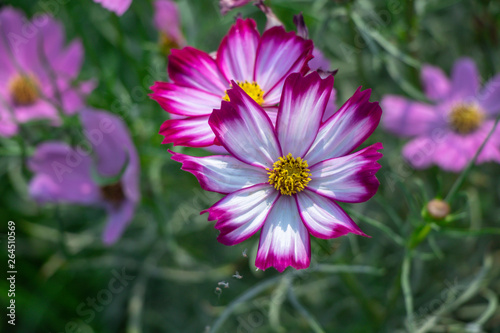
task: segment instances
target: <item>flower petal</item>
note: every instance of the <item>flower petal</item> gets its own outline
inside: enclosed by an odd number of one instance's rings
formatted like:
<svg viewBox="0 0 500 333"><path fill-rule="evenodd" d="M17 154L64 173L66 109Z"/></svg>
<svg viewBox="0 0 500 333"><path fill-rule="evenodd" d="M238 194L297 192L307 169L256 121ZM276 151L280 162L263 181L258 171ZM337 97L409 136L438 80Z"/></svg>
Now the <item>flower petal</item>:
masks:
<svg viewBox="0 0 500 333"><path fill-rule="evenodd" d="M378 103L370 103L369 100L371 90L360 91L359 88L352 97L329 119L320 127L317 137L308 152L304 158L310 166L324 160L345 155L351 152L370 136L377 126L380 120L381 113L381 109Z"/></svg>
<svg viewBox="0 0 500 333"><path fill-rule="evenodd" d="M403 97L391 95L385 95L381 102L384 113L382 120L383 126L389 131L402 136L413 136L426 134L438 127L446 123L445 119L441 117L441 113L434 107L430 105L409 100Z"/></svg>
<svg viewBox="0 0 500 333"><path fill-rule="evenodd" d="M306 190L296 195L297 206L302 220L310 233L317 238L327 239L339 237L351 233L361 235L365 235L343 209L334 201L317 194L306 189Z"/></svg>
<svg viewBox="0 0 500 333"><path fill-rule="evenodd" d="M310 168L311 178L307 188L312 191L331 199L346 202L355 203L367 201L375 194L380 183L374 175L381 167L376 161L383 156L378 150L383 148L381 143L377 143L350 155L329 159L316 164Z"/></svg>
<svg viewBox="0 0 500 333"><path fill-rule="evenodd" d="M132 0L93 0L97 3L102 4L100 5L110 11L114 12L119 16L123 15L123 14L130 6L132 2Z"/></svg>
<svg viewBox="0 0 500 333"><path fill-rule="evenodd" d="M109 245L113 244L120 238L124 231L126 227L132 219L135 213L136 203L131 201L125 201L118 207L108 206L108 218L105 229L103 233L102 238L104 244Z"/></svg>
<svg viewBox="0 0 500 333"><path fill-rule="evenodd" d="M181 45L185 44L184 38L180 28L180 17L178 7L175 1L168 0L156 0L153 2L154 10L154 22L155 28L177 43L177 45Z"/></svg>
<svg viewBox="0 0 500 333"><path fill-rule="evenodd" d="M261 184L239 190L228 195L214 205L201 213L209 212L208 220L212 221L216 220L215 228L221 231L218 237L218 241L226 245L235 245L247 239L260 230L271 208L278 197L279 192L268 184Z"/></svg>
<svg viewBox="0 0 500 333"><path fill-rule="evenodd" d="M488 81L488 82L482 90L480 95L478 99L481 105L482 109L491 115L498 115L500 112L500 73Z"/></svg>
<svg viewBox="0 0 500 333"><path fill-rule="evenodd" d="M281 152L277 138L272 124L270 119L262 108L238 86L233 81L233 88L227 91L231 102L222 101L221 109L215 109L209 119L209 123L218 140L232 155L244 162L256 166L271 167L276 160L281 156Z"/></svg>
<svg viewBox="0 0 500 333"><path fill-rule="evenodd" d="M410 141L404 146L402 150L402 154L412 167L416 169L422 169L427 168L432 165L435 151L438 143L433 140L430 136L424 136L415 138Z"/></svg>
<svg viewBox="0 0 500 333"><path fill-rule="evenodd" d="M99 202L101 197L99 188L91 178L90 171L91 157L80 154L64 143L54 142L46 142L38 146L34 154L28 161L28 166L35 174L29 185L29 190L30 196L39 202L43 203L48 202L66 202L84 204L94 204Z"/></svg>
<svg viewBox="0 0 500 333"><path fill-rule="evenodd" d="M229 87L229 83L224 77L217 65L214 59L204 52L191 47L186 47L180 50L173 49L169 56L168 69L169 76L174 83L180 85L204 91L209 92L222 98L225 94L226 89Z"/></svg>
<svg viewBox="0 0 500 333"><path fill-rule="evenodd" d="M201 186L204 190L217 192L226 194L251 186L262 183L268 183L268 175L265 169L248 165L229 155L219 155L203 157L195 157L174 152L168 151L173 155L172 159L178 162L182 163L182 170L192 173L198 180Z"/></svg>
<svg viewBox="0 0 500 333"><path fill-rule="evenodd" d="M164 110L170 113L185 116L209 116L214 108L219 108L222 100L221 96L215 95L209 92L177 85L175 84L163 82L157 82L151 88L154 92L149 96L153 99L157 101Z"/></svg>
<svg viewBox="0 0 500 333"><path fill-rule="evenodd" d="M229 81L233 80L238 81L246 81L253 82L253 77L255 60L260 36L257 30L255 21L251 19L237 19L235 24L231 28L228 33L223 39L217 51L217 63Z"/></svg>
<svg viewBox="0 0 500 333"><path fill-rule="evenodd" d="M265 31L262 35L257 53L254 75L255 80L265 92L264 99L266 105L273 105L279 102L285 78L291 73L303 71L303 75L307 70L307 63L312 57L313 44L311 40L306 40L300 37L296 36L295 32L285 32L284 28L280 26L276 26Z"/></svg>
<svg viewBox="0 0 500 333"><path fill-rule="evenodd" d="M479 87L479 76L476 65L472 59L467 58L463 58L455 62L452 73L451 80L452 81L451 94L452 98L457 98L462 100L466 102L475 100Z"/></svg>
<svg viewBox="0 0 500 333"><path fill-rule="evenodd" d="M273 206L264 224L260 237L260 241L255 264L257 268L264 270L270 267L275 267L278 271L282 272L289 266L299 269L304 269L308 267L310 263L310 236L308 231L301 219L295 200L292 196L280 196Z"/></svg>
<svg viewBox="0 0 500 333"><path fill-rule="evenodd" d="M87 138L88 142L92 144L96 159L96 168L98 173L105 177L110 177L118 175L125 163L128 163L122 177L121 182L126 198L134 202L138 201L140 197L139 180L140 170L138 154L125 123L118 117L110 113L104 111L87 108L80 113L81 120L84 130L84 134Z"/></svg>
<svg viewBox="0 0 500 333"><path fill-rule="evenodd" d="M18 133L18 126L11 115L10 110L6 107L4 106L3 102L4 101L0 99L0 136L5 137L10 137Z"/></svg>
<svg viewBox="0 0 500 333"><path fill-rule="evenodd" d="M298 73L294 73L288 76L285 82L279 108L276 127L279 141L282 148L283 155L290 153L295 157L304 156L315 139L327 104L333 87L333 77L330 76L322 80L318 73L313 72L305 77Z"/></svg>
<svg viewBox="0 0 500 333"><path fill-rule="evenodd" d="M198 117L190 117L182 119L171 119L166 121L161 125L159 134L164 135L165 137L162 143L173 143L175 147L176 145L195 147L206 147L212 145L214 142L215 137L208 123L209 116L202 116Z"/></svg>
<svg viewBox="0 0 500 333"><path fill-rule="evenodd" d="M437 67L426 64L422 66L421 75L421 79L426 96L431 100L437 101L446 98L450 92L451 84L449 80L443 70Z"/></svg>

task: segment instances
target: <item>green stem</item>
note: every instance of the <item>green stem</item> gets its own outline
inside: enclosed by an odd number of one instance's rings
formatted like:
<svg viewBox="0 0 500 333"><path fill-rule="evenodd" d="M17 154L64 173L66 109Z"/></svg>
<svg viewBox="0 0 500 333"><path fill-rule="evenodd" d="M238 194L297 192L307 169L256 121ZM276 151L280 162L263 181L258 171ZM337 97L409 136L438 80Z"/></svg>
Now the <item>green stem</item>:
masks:
<svg viewBox="0 0 500 333"><path fill-rule="evenodd" d="M407 319L408 331L411 333L415 331L414 311L413 302L413 298L411 288L410 278L411 260L411 251L407 251L402 265L401 284L402 288L405 302L405 306L407 315Z"/></svg>
<svg viewBox="0 0 500 333"><path fill-rule="evenodd" d="M309 313L305 307L300 304L294 292L293 288L289 288L288 291L288 298L290 302L295 308L307 321L309 325L315 333L325 333L325 331L314 317Z"/></svg>

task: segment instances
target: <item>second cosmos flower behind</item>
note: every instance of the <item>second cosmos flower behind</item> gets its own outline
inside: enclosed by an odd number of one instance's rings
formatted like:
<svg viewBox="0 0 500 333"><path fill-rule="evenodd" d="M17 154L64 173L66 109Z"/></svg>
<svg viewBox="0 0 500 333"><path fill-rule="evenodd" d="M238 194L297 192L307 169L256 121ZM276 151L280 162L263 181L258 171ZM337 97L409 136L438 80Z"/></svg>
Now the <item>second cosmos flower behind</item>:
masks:
<svg viewBox="0 0 500 333"><path fill-rule="evenodd" d="M378 143L351 154L374 130L380 121L381 111L378 103L369 103L370 90L357 91L334 115L321 122L333 87L333 76L322 79L314 72L304 77L298 73L290 74L285 81L279 105L275 128L266 111L235 82L227 92L230 101L223 101L220 109L215 109L208 120L218 142L231 154L202 157L195 157L173 152L173 159L182 163L182 169L195 175L205 190L228 194L205 212L209 212L209 220L216 220L215 228L220 230L219 241L227 245L234 245L247 239L261 229L260 242L255 266L263 270L274 266L280 273L290 266L300 269L307 268L310 263L310 234L319 238L329 239L350 233L365 235L335 201L354 203L363 202L375 195L379 185L375 175L380 166L376 161L383 155L377 151L383 147Z"/></svg>

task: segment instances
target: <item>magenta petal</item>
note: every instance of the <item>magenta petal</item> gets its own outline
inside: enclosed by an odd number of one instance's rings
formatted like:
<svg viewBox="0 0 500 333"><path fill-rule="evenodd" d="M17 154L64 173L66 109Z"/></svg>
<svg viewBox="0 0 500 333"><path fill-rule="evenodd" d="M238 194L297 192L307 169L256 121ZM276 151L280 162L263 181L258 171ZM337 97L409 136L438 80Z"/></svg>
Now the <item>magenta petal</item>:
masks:
<svg viewBox="0 0 500 333"><path fill-rule="evenodd" d="M321 126L313 144L304 158L308 163L311 166L323 160L341 156L350 153L369 137L378 125L382 111L378 104L369 102L371 90L360 91L359 88L352 97L329 119Z"/></svg>
<svg viewBox="0 0 500 333"><path fill-rule="evenodd" d="M315 47L313 50L312 54L314 58L309 61L308 64L311 70L315 70L330 71L331 69L330 62L323 54L319 49Z"/></svg>
<svg viewBox="0 0 500 333"><path fill-rule="evenodd" d="M479 75L475 64L473 60L468 58L463 58L455 62L452 73L451 80L452 81L451 94L452 98L456 98L460 99L464 101L472 101L476 98L479 88Z"/></svg>
<svg viewBox="0 0 500 333"><path fill-rule="evenodd" d="M490 115L498 115L500 112L500 74L498 74L487 82L485 86L482 90L480 96L479 94L478 100L483 110L487 112Z"/></svg>
<svg viewBox="0 0 500 333"><path fill-rule="evenodd" d="M108 213L108 217L105 229L102 236L103 243L106 245L110 245L116 242L120 238L124 231L126 227L132 219L135 213L136 203L128 200L122 203L121 203L119 207L115 207L109 204L107 208Z"/></svg>
<svg viewBox="0 0 500 333"><path fill-rule="evenodd" d="M309 267L311 250L310 249L310 235L299 214L295 200L292 196L280 196L274 205L265 222L261 232L259 246L255 264L257 268L264 270L270 267L275 267L279 272L283 272L289 265L297 269L304 269Z"/></svg>
<svg viewBox="0 0 500 333"><path fill-rule="evenodd" d="M237 19L236 23L232 26L228 33L223 39L217 52L217 63L226 76L227 80L244 81L253 82L253 77L255 60L259 39L259 34L257 30L255 21L251 19Z"/></svg>
<svg viewBox="0 0 500 333"><path fill-rule="evenodd" d="M329 159L316 164L310 168L311 178L307 188L312 191L331 199L346 202L355 203L367 201L376 193L379 183L375 175L381 166L376 161L383 156L378 150L383 148L381 143L377 143L352 154L340 157Z"/></svg>
<svg viewBox="0 0 500 333"><path fill-rule="evenodd" d="M365 235L349 216L343 210L338 204L331 200L306 189L306 190L300 193L295 196L297 203L298 210L305 225L310 233L317 238L329 239L339 237L351 233L361 235Z"/></svg>
<svg viewBox="0 0 500 333"><path fill-rule="evenodd" d="M254 186L239 190L228 195L211 207L202 213L209 212L208 220L212 221L216 220L215 228L220 230L218 241L226 245L235 245L247 239L260 230L270 210L280 193L267 183Z"/></svg>
<svg viewBox="0 0 500 333"><path fill-rule="evenodd" d="M34 172L34 176L29 185L29 190L30 196L39 202L43 203L48 202L64 202L84 204L94 204L99 202L100 198L100 192L98 187L91 178L90 172L91 158L74 150L66 144L57 142L47 142L38 146L33 156L29 159L28 164L30 170Z"/></svg>
<svg viewBox="0 0 500 333"><path fill-rule="evenodd" d="M446 119L443 118L436 108L430 105L412 101L400 96L386 95L382 100L381 104L384 111L382 121L383 126L389 131L402 136L409 136L424 135L431 132L433 129L446 125Z"/></svg>
<svg viewBox="0 0 500 333"><path fill-rule="evenodd" d="M123 15L123 14L130 6L132 2L132 0L93 0L97 3L102 4L100 5L110 11L114 12L119 16Z"/></svg>
<svg viewBox="0 0 500 333"><path fill-rule="evenodd" d="M294 32L285 32L284 27L274 27L265 31L262 35L257 53L254 76L255 80L265 92L264 99L267 105L273 105L279 102L285 78L291 73L304 71L307 71L307 63L312 57L313 42L297 36Z"/></svg>
<svg viewBox="0 0 500 333"><path fill-rule="evenodd" d="M79 40L75 40L65 49L51 59L51 63L53 70L59 74L64 75L64 78L69 79L75 79L80 71L83 62L84 56L84 52L82 42Z"/></svg>
<svg viewBox="0 0 500 333"><path fill-rule="evenodd" d="M315 139L326 107L333 87L333 77L330 76L322 80L318 73L314 72L304 77L300 73L295 73L288 76L285 82L279 108L276 127L279 141L281 145L283 155L290 153L295 157L303 157Z"/></svg>
<svg viewBox="0 0 500 333"><path fill-rule="evenodd" d="M195 157L169 151L173 155L172 159L178 162L182 163L182 170L189 172L196 176L201 186L204 190L213 191L226 194L261 183L267 183L269 177L265 169L251 166L229 155L223 155L203 157Z"/></svg>
<svg viewBox="0 0 500 333"><path fill-rule="evenodd" d="M208 124L209 116L202 116L198 117L190 117L182 119L171 119L166 121L161 125L159 133L165 137L162 143L173 143L175 147L176 145L195 147L205 147L213 145L215 136Z"/></svg>
<svg viewBox="0 0 500 333"><path fill-rule="evenodd" d="M214 59L204 52L190 47L186 47L181 50L173 49L169 57L168 70L169 75L172 81L176 84L208 92L218 96L222 99L225 94L226 89L229 87L229 83L225 78L218 67Z"/></svg>
<svg viewBox="0 0 500 333"><path fill-rule="evenodd" d="M233 83L233 88L227 91L231 102L222 101L221 110L215 109L209 119L209 123L217 138L226 149L234 156L245 163L266 168L271 167L276 160L281 156L281 151L271 121L263 109L237 85Z"/></svg>
<svg viewBox="0 0 500 333"><path fill-rule="evenodd" d="M170 83L162 82L156 82L151 88L154 92L149 96L153 99L157 101L164 110L170 113L185 116L209 116L214 108L219 108L223 97L202 90L185 87Z"/></svg>
<svg viewBox="0 0 500 333"><path fill-rule="evenodd" d="M437 101L442 100L447 97L450 92L451 84L449 80L443 71L439 68L434 66L428 65L423 65L421 72L421 79L426 96L431 100Z"/></svg>

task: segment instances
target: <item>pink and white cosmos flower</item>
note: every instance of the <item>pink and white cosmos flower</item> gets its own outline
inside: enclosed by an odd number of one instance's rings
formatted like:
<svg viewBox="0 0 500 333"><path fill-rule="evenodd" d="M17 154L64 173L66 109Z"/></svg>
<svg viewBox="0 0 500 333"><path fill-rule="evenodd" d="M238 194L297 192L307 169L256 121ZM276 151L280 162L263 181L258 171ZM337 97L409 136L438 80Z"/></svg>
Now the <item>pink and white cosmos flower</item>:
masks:
<svg viewBox="0 0 500 333"><path fill-rule="evenodd" d="M365 235L335 201L356 203L366 201L376 193L379 183L375 175L380 166L376 161L383 155L377 151L383 147L378 143L352 153L376 128L380 120L381 109L377 103L369 103L370 90L358 91L332 116L322 123L322 119L334 82L332 75L323 79L315 72L304 77L298 73L291 74L286 80L281 98L275 128L264 109L235 84L228 92L230 102L222 102L221 108L215 110L210 117L209 123L219 141L230 154L201 157L195 157L173 152L173 159L182 163L182 169L195 175L205 190L228 194L224 198L207 210L209 220L216 220L215 228L221 231L217 240L226 245L232 245L242 242L261 230L256 266L264 270L273 266L281 272L290 266L300 269L307 268L310 263L310 234L319 238L329 239L350 233Z"/></svg>
<svg viewBox="0 0 500 333"><path fill-rule="evenodd" d="M480 78L475 65L471 59L464 58L455 62L450 81L440 68L428 65L423 66L421 76L425 93L432 104L409 100L401 96L388 95L383 98L381 103L384 109L383 125L388 130L401 136L414 138L404 146L402 153L412 166L419 169L427 168L434 164L445 170L457 172L463 169L472 159L494 125L494 118L500 114L500 73L492 79L480 90ZM477 158L477 163L492 161L500 163L500 127L498 127Z"/></svg>
<svg viewBox="0 0 500 333"><path fill-rule="evenodd" d="M159 133L165 136L163 143L195 147L205 147L213 145L215 136L207 122L214 108L220 108L221 101L228 100L227 90L231 88L231 82L239 86L267 111L273 122L276 117L276 106L279 102L285 78L291 73L298 72L307 73L307 63L312 57L313 42L296 36L295 32L286 32L283 27L274 27L267 30L260 36L257 30L255 21L251 19L238 19L221 42L214 59L209 54L191 47L186 47L181 50L173 50L169 58L168 70L171 83L157 82L152 88L151 98L157 101L174 118L164 122Z"/></svg>

